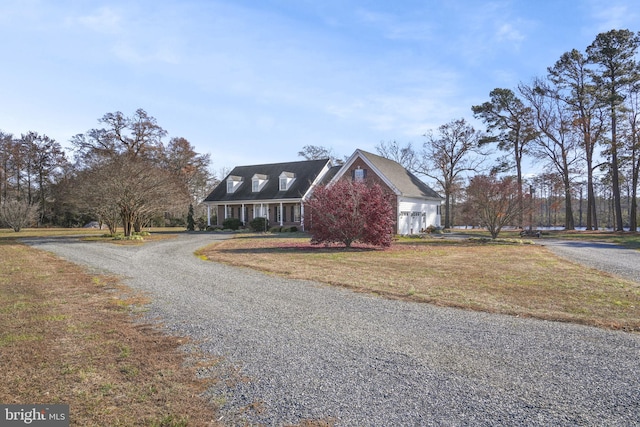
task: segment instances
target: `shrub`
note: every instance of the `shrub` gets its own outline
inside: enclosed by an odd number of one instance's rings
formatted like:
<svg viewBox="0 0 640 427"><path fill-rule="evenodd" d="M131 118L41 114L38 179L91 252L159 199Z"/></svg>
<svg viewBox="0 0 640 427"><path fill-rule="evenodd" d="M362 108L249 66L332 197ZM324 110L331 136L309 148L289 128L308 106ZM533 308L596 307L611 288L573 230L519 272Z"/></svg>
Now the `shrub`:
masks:
<svg viewBox="0 0 640 427"><path fill-rule="evenodd" d="M201 231L207 229L207 222L205 218L201 216L196 221L196 226L200 232Z"/></svg>
<svg viewBox="0 0 640 427"><path fill-rule="evenodd" d="M281 231L281 227L279 226L274 226L269 229L269 232L274 233L279 233Z"/></svg>
<svg viewBox="0 0 640 427"><path fill-rule="evenodd" d="M364 183L341 180L329 186L318 187L314 192L305 209L305 223L310 224L311 244L342 243L349 248L354 241L384 247L391 245L393 234L394 214L389 194L378 184L368 185Z"/></svg>
<svg viewBox="0 0 640 427"><path fill-rule="evenodd" d="M252 220L251 220L249 224L252 231L259 232L260 232L264 231L268 229L268 222L267 218L261 217L257 217Z"/></svg>
<svg viewBox="0 0 640 427"><path fill-rule="evenodd" d="M243 225L241 220L237 218L228 218L223 221L223 228L235 231L237 230Z"/></svg>

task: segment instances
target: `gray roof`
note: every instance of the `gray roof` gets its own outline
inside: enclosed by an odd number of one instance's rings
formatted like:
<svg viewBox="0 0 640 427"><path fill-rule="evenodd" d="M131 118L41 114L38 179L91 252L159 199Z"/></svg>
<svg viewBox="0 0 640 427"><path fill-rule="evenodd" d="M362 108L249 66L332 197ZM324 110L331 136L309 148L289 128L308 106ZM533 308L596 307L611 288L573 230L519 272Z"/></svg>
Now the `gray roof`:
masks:
<svg viewBox="0 0 640 427"><path fill-rule="evenodd" d="M400 164L394 161L381 156L358 149L357 151L377 169L395 186L402 196L409 197L440 199L444 199L440 195L413 174L406 169Z"/></svg>
<svg viewBox="0 0 640 427"><path fill-rule="evenodd" d="M313 182L328 164L330 159L323 159L319 160L312 160L271 164L240 166L234 168L225 178L208 196L204 202L232 202L277 199L300 199L308 190ZM279 178L282 172L289 172L295 174L295 180L287 191L280 191L279 184ZM268 180L264 187L258 192L252 192L252 178L255 174L268 176ZM226 183L229 176L240 177L242 181L241 185L232 193L227 193L227 187Z"/></svg>

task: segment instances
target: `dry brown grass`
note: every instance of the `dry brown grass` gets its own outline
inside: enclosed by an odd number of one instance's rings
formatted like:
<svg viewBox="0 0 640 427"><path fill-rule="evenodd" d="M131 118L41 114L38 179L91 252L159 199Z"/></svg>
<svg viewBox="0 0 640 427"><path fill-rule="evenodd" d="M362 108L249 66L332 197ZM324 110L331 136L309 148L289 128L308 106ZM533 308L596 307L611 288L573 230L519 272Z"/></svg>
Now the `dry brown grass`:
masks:
<svg viewBox="0 0 640 427"><path fill-rule="evenodd" d="M0 402L22 404L28 403L69 404L71 425L84 426L177 426L188 425L197 426L214 425L215 412L213 406L199 397L208 382L196 379L195 371L200 366L187 363L186 354L178 350L186 341L180 338L163 335L152 326L134 323L130 309L142 306L147 300L119 285L114 278L88 275L79 267L59 259L50 254L5 239L0 241L0 365L3 371L0 386Z"/></svg>
<svg viewBox="0 0 640 427"><path fill-rule="evenodd" d="M390 297L483 311L561 321L573 322L629 331L640 331L640 286L636 283L560 259L541 246L514 244L490 244L467 241L460 242L435 240L407 240L396 243L388 250L359 247L348 250L337 247L311 247L307 237L287 238L276 235L269 237L251 235L241 236L211 245L199 253L214 261L253 268L293 278L313 280Z"/></svg>

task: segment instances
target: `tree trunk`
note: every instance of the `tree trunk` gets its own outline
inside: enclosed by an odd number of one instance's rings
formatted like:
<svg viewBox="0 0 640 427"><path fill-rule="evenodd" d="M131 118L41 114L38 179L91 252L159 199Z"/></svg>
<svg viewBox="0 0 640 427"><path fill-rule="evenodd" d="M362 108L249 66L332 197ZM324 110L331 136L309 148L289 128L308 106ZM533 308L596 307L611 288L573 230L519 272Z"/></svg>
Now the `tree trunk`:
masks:
<svg viewBox="0 0 640 427"><path fill-rule="evenodd" d="M637 191L639 176L639 170L640 164L634 166L632 178L631 198L630 213L630 217L629 221L630 225L630 231L633 232L637 231L638 224L637 223Z"/></svg>
<svg viewBox="0 0 640 427"><path fill-rule="evenodd" d="M616 120L615 112L612 108L612 128L611 133L612 137L611 144L612 166L612 173L614 205L615 225L617 231L623 231L623 223L621 201L621 195L619 181L619 174L617 150Z"/></svg>
<svg viewBox="0 0 640 427"><path fill-rule="evenodd" d="M444 228L449 230L450 226L450 191L446 190L448 191L445 191L445 215Z"/></svg>

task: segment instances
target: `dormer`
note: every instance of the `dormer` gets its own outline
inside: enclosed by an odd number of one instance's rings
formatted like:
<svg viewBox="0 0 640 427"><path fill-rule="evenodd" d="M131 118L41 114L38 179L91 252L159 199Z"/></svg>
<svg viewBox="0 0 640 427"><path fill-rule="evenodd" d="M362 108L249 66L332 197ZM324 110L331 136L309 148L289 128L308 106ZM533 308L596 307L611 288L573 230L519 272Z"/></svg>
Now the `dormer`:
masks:
<svg viewBox="0 0 640 427"><path fill-rule="evenodd" d="M252 178L252 192L260 192L266 184L268 181L268 176L263 174L255 174Z"/></svg>
<svg viewBox="0 0 640 427"><path fill-rule="evenodd" d="M288 191L292 184L295 180L295 173L283 171L280 175L279 178L279 191Z"/></svg>
<svg viewBox="0 0 640 427"><path fill-rule="evenodd" d="M232 193L233 193L239 188L242 183L243 179L242 177L238 176L229 175L226 181L227 183L227 193L231 194Z"/></svg>

